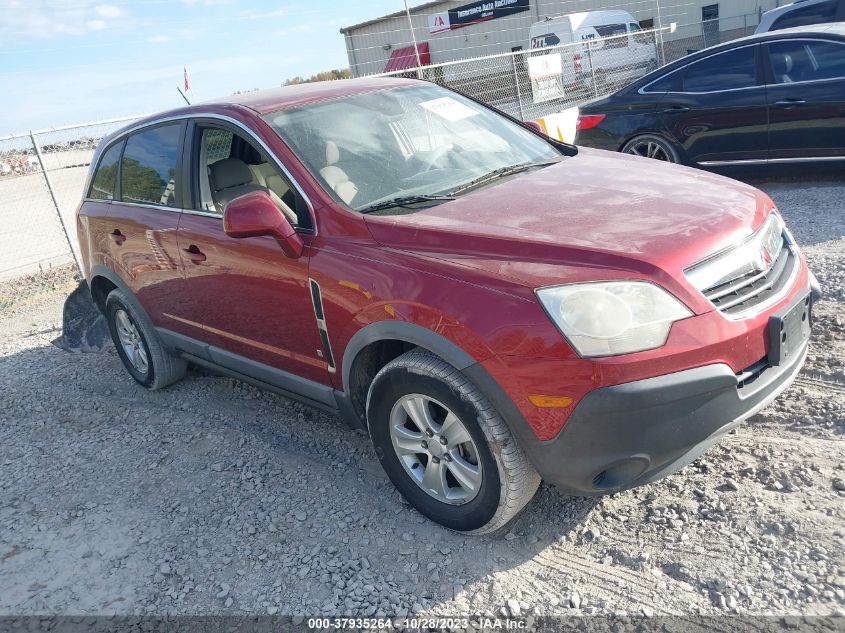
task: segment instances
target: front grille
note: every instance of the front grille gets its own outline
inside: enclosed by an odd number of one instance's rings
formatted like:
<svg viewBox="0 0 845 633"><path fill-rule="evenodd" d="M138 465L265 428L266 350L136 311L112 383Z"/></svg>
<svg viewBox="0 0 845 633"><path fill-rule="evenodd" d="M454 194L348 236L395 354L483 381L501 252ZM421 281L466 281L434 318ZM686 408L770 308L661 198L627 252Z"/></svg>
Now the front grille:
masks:
<svg viewBox="0 0 845 633"><path fill-rule="evenodd" d="M737 315L764 303L780 294L784 289L797 263L797 258L786 244L771 267L767 271L759 272L754 271L736 279L705 289L703 293L721 312L731 315Z"/></svg>
<svg viewBox="0 0 845 633"><path fill-rule="evenodd" d="M762 306L773 302L784 293L798 266L798 257L793 247L791 238L777 215L773 213L760 229L740 244L716 254L684 271L688 279L721 313L737 318Z"/></svg>

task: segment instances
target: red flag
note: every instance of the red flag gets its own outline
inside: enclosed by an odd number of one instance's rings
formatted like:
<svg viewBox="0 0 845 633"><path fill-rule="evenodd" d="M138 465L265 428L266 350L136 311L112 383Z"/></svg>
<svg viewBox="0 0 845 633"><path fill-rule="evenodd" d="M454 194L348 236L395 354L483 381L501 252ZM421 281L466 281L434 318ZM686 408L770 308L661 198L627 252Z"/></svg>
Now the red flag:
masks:
<svg viewBox="0 0 845 633"><path fill-rule="evenodd" d="M183 67L184 85L184 91L187 92L190 90L190 83L188 74L186 66Z"/></svg>

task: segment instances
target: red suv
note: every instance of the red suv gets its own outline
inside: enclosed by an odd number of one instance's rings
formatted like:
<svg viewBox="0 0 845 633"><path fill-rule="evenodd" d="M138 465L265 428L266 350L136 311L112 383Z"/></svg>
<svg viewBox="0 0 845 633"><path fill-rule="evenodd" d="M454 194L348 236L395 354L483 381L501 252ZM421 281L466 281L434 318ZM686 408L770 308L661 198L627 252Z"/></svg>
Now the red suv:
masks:
<svg viewBox="0 0 845 633"><path fill-rule="evenodd" d="M133 124L101 142L77 218L86 276L94 299L107 318L118 353L135 381L152 390L180 380L188 363L207 366L334 413L370 434L378 458L395 486L421 513L454 530L484 534L504 526L528 503L543 479L576 496L602 494L641 485L678 470L785 389L804 363L808 342L814 279L770 198L750 186L690 169L558 143L502 113L433 84L409 80L371 79L294 86L176 110Z"/></svg>

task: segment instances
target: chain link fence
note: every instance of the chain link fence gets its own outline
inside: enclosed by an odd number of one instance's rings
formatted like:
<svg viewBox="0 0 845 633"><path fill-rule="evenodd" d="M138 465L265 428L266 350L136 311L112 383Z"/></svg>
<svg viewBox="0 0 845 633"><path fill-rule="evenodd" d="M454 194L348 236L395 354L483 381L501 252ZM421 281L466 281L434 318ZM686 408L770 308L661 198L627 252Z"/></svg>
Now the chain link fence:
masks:
<svg viewBox="0 0 845 633"><path fill-rule="evenodd" d="M10 135L0 137L0 250L0 308L26 295L78 274L78 247L74 214L83 194L83 187L95 148L103 137L139 117L130 117Z"/></svg>
<svg viewBox="0 0 845 633"><path fill-rule="evenodd" d="M661 66L708 47L752 34L756 28L758 15L754 14L684 25L629 32L567 44L468 59L375 75L426 79L459 91L522 120L536 120L564 111L594 98L611 93Z"/></svg>

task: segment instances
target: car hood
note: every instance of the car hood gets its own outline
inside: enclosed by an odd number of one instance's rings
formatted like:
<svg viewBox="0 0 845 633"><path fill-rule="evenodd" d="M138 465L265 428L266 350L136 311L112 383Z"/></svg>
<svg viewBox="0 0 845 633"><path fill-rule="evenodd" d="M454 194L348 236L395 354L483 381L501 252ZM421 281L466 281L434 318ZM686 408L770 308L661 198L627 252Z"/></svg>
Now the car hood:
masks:
<svg viewBox="0 0 845 633"><path fill-rule="evenodd" d="M508 179L441 205L405 215L365 216L374 239L385 246L453 260L469 266L487 269L537 286L554 281L559 272L550 270L548 265L607 268L647 272L659 269L676 275L692 264L748 235L761 224L774 205L766 195L749 185L696 170L609 152L581 148L578 155L555 165Z"/></svg>

